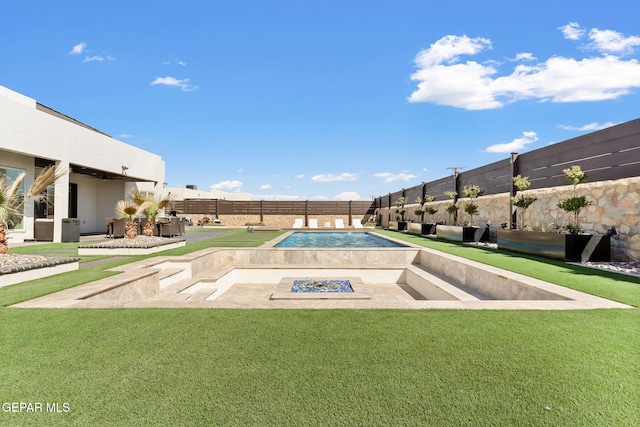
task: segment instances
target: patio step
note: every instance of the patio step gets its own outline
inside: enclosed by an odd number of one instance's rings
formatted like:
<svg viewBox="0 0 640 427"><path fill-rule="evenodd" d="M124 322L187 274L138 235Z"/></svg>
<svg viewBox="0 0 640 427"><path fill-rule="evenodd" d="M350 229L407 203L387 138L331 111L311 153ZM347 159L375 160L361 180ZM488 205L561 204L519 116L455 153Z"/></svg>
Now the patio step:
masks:
<svg viewBox="0 0 640 427"><path fill-rule="evenodd" d="M179 293L183 291L201 280L200 278L186 278L180 280L165 287L161 289L163 293Z"/></svg>
<svg viewBox="0 0 640 427"><path fill-rule="evenodd" d="M163 269L159 272L159 285L160 289L162 289L185 278L189 274L186 269L182 268L169 268Z"/></svg>
<svg viewBox="0 0 640 427"><path fill-rule="evenodd" d="M202 301L204 300L216 292L217 292L217 288L208 288L206 289L202 289L197 291L190 295L187 299L189 301Z"/></svg>

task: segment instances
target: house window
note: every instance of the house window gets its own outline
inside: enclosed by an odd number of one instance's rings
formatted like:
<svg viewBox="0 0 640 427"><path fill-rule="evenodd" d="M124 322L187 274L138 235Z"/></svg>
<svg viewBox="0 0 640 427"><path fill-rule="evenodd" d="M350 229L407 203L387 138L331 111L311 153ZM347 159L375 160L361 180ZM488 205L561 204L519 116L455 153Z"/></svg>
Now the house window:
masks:
<svg viewBox="0 0 640 427"><path fill-rule="evenodd" d="M10 187L14 181L24 173L24 170L13 169L11 168L0 167L0 176L6 176L8 186ZM24 224L23 220L24 214L24 207L22 207L19 212L16 213L8 219L8 229L14 229L18 230L24 228ZM24 197L25 191L25 184L23 180L18 190L17 195L18 199L12 204L15 205L20 204L21 198Z"/></svg>

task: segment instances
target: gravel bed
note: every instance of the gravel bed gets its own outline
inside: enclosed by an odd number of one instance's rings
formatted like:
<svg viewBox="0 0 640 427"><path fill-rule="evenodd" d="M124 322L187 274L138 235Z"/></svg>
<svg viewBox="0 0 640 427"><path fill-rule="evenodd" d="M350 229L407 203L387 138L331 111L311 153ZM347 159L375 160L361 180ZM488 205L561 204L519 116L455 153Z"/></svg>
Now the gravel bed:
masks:
<svg viewBox="0 0 640 427"><path fill-rule="evenodd" d="M83 248L144 248L142 249L152 248L164 245L176 243L185 241L185 238L181 237L171 238L158 237L154 236L138 236L133 239L124 238L108 239L103 241L86 244L84 244L78 247Z"/></svg>
<svg viewBox="0 0 640 427"><path fill-rule="evenodd" d="M79 258L49 258L37 255L19 254L2 254L0 257L0 275L20 272L40 268L50 267L63 264L79 261Z"/></svg>

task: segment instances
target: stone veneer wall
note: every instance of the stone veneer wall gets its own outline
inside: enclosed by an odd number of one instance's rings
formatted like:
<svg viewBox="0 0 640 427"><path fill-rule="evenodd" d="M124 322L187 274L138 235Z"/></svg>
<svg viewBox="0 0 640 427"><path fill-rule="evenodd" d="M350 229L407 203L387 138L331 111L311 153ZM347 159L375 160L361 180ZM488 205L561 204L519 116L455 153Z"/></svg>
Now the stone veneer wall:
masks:
<svg viewBox="0 0 640 427"><path fill-rule="evenodd" d="M592 204L581 212L580 217L582 229L590 234L605 234L611 227L615 227L617 234L611 239L612 259L622 261L640 261L640 177L618 180L579 184L577 195L586 195ZM570 215L557 207L559 200L573 196L573 187L569 185L558 187L535 190L527 190L524 194L539 198L526 212L525 217L526 230L551 230L555 225L562 226L571 219ZM493 229L509 221L509 193L505 193L497 195L483 196L474 201L479 207L479 214L474 217L474 225L490 223ZM425 222L449 222L448 215L444 209L452 201L432 202L429 204L439 211L430 219L425 218ZM378 209L382 227L387 227L389 220L394 221L396 216L395 207ZM406 208L405 220L419 222L420 218L412 213L418 206L414 204L407 204ZM457 203L460 208L458 212L459 222L468 221L469 217L463 210L464 205L470 199L460 198Z"/></svg>

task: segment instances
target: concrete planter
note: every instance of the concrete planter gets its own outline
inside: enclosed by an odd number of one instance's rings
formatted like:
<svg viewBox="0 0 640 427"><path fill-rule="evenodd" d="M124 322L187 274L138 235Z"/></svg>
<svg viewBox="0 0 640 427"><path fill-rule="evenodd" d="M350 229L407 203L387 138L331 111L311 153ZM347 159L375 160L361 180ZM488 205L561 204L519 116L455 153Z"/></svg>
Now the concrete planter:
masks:
<svg viewBox="0 0 640 427"><path fill-rule="evenodd" d="M407 231L411 233L425 235L429 235L436 234L436 224L414 223L409 222L407 225Z"/></svg>
<svg viewBox="0 0 640 427"><path fill-rule="evenodd" d="M422 234L422 224L420 223L416 223L410 222L408 223L407 224L407 231L411 233L418 234Z"/></svg>
<svg viewBox="0 0 640 427"><path fill-rule="evenodd" d="M460 226L446 225L437 225L436 230L437 238L447 240L462 242L484 242L489 240L489 227L483 227Z"/></svg>
<svg viewBox="0 0 640 427"><path fill-rule="evenodd" d="M513 230L498 230L498 247L502 249L554 259L565 261L577 262L600 261L610 261L610 236L582 235L575 235L545 232L537 232Z"/></svg>

